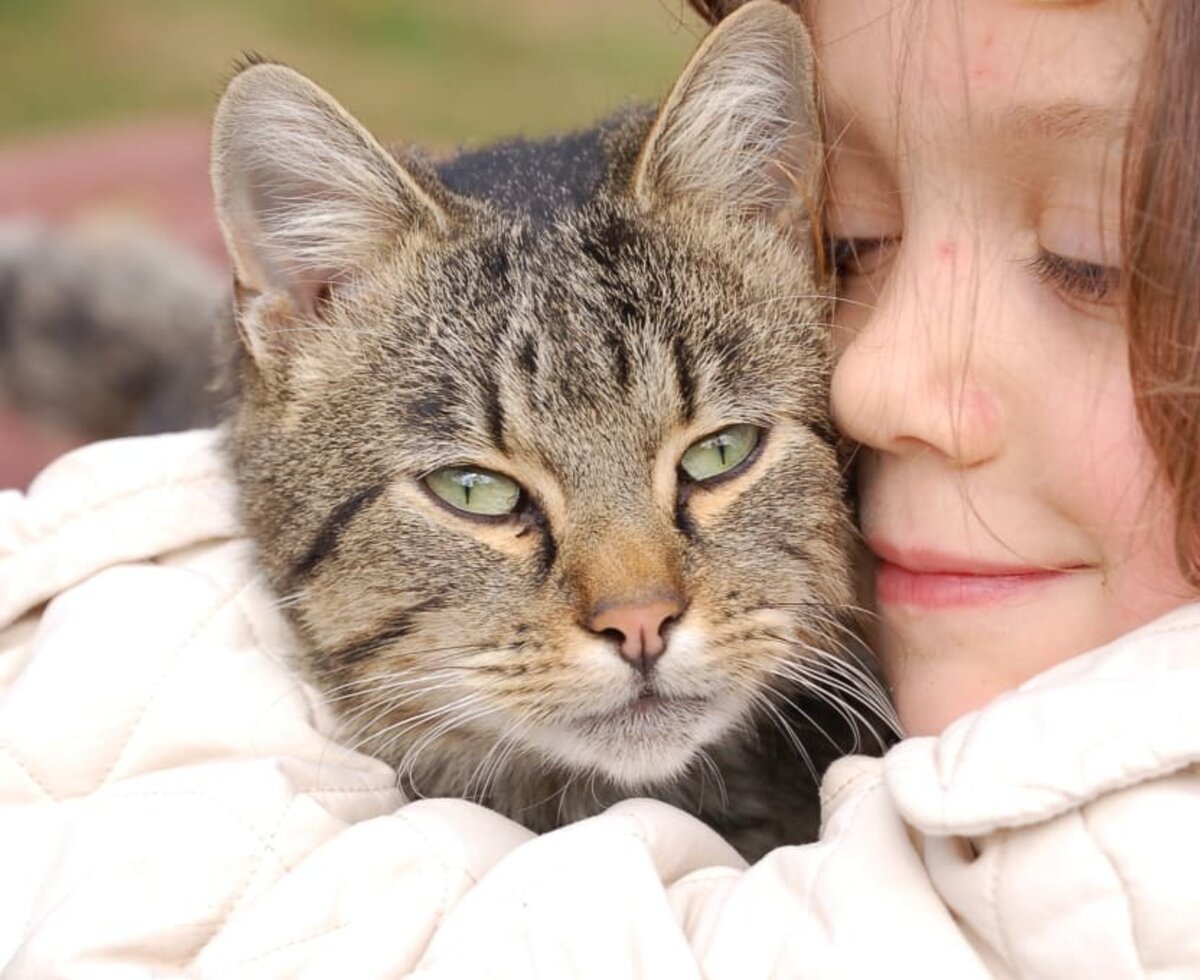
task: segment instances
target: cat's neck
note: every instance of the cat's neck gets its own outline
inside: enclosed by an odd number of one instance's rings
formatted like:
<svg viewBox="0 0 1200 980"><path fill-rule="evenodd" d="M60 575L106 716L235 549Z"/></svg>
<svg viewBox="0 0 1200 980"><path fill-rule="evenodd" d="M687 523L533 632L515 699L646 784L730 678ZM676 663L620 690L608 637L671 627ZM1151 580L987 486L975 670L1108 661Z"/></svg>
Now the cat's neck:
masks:
<svg viewBox="0 0 1200 980"><path fill-rule="evenodd" d="M504 744L485 745L464 740L455 745L442 744L409 767L400 769L400 787L409 797L464 797L503 814L540 834L599 813L622 800L639 796L660 800L694 815L716 829L751 861L782 841L801 843L814 839L819 825L814 788L818 773L837 752L830 749L810 763L796 755L793 746L772 729L761 727L733 734L707 750L707 760L697 759L686 773L667 784L638 787L619 786L602 776L555 767L515 747L506 755Z"/></svg>

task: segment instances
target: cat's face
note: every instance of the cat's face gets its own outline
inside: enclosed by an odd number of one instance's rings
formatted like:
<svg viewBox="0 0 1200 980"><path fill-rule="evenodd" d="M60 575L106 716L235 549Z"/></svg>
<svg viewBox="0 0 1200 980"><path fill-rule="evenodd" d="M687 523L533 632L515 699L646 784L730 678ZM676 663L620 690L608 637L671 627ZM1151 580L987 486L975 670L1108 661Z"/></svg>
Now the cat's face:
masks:
<svg viewBox="0 0 1200 980"><path fill-rule="evenodd" d="M618 167L592 203L545 226L506 218L404 171L392 177L368 144L369 163L395 184L379 192L405 196L407 232L334 274L286 276L279 244L240 254L245 358L231 443L246 515L268 572L307 641L302 668L327 694L352 740L402 768L421 769L416 757L458 746L483 779L511 753L637 786L672 777L693 761L699 749L796 688L815 649L835 649L839 615L849 601L848 525L828 419L824 289L802 240L760 213L734 215L674 186L686 162L654 148L670 118L670 102L628 173ZM296 193L286 180L242 195L261 204L253 238ZM296 84L287 70L266 66L242 74L275 73L259 82Z"/></svg>

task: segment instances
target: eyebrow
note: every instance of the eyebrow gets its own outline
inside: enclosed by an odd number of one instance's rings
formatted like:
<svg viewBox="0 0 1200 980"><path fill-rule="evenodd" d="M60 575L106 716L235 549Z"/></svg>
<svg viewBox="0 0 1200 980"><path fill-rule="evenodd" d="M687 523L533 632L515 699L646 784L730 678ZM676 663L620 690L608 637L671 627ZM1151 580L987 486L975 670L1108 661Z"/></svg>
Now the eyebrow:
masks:
<svg viewBox="0 0 1200 980"><path fill-rule="evenodd" d="M1111 106L1068 100L1060 102L1042 105L1019 104L987 116L984 125L997 131L1020 133L1024 135L1054 140L1067 140L1118 136L1124 133L1128 119L1128 115Z"/></svg>

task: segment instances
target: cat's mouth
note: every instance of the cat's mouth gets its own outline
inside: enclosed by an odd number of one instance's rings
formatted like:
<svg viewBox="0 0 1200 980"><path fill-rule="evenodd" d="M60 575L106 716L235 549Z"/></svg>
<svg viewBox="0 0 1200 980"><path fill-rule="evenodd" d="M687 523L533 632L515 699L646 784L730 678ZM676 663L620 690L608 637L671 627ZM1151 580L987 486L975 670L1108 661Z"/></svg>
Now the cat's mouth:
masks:
<svg viewBox="0 0 1200 980"><path fill-rule="evenodd" d="M709 698L671 698L651 690L643 690L634 701L629 704L625 711L635 716L644 716L665 711L692 710L701 709L709 703Z"/></svg>
<svg viewBox="0 0 1200 980"><path fill-rule="evenodd" d="M703 697L670 696L646 684L635 697L623 704L588 716L586 721L598 727L644 723L657 725L686 723L705 713L712 704L712 698Z"/></svg>
<svg viewBox="0 0 1200 980"><path fill-rule="evenodd" d="M719 738L742 715L740 699L728 693L704 692L703 697L685 689L677 691L650 681L646 685L566 718L550 732L535 733L534 743L568 766L592 769L633 791L676 778L694 761L697 750Z"/></svg>

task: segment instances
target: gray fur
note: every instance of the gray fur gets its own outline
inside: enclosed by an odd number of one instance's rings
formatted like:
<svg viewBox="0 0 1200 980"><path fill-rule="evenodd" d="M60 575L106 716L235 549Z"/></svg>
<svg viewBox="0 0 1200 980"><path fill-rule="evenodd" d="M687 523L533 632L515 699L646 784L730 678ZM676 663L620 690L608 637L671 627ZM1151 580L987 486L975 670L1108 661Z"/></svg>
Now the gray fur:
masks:
<svg viewBox="0 0 1200 980"><path fill-rule="evenodd" d="M223 278L184 250L138 227L117 227L69 233L26 222L0 223L0 406L25 412L47 427L93 439L206 425L217 420L218 397L212 389L215 326L228 313L227 289Z"/></svg>
<svg viewBox="0 0 1200 980"><path fill-rule="evenodd" d="M622 126L634 111L591 129L537 141L515 139L465 152L436 165L437 176L449 191L459 195L485 200L500 212L523 216L532 223L543 224L560 212L579 209L593 198L607 174L605 155L606 133Z"/></svg>

